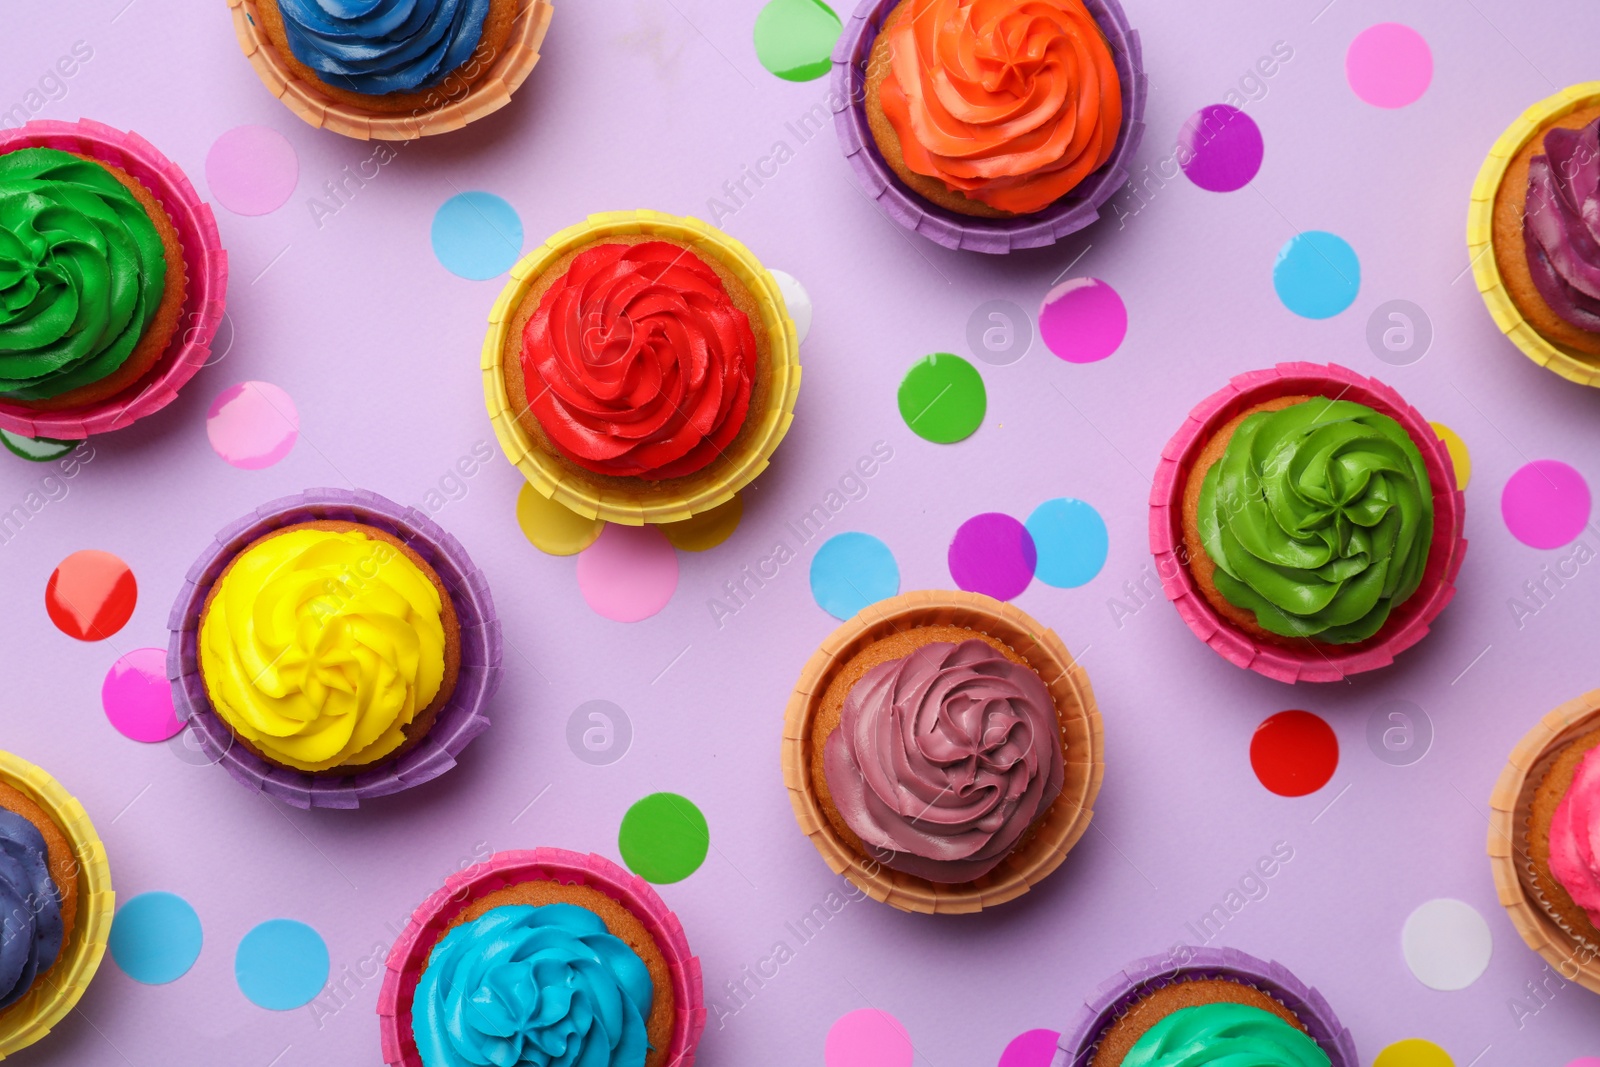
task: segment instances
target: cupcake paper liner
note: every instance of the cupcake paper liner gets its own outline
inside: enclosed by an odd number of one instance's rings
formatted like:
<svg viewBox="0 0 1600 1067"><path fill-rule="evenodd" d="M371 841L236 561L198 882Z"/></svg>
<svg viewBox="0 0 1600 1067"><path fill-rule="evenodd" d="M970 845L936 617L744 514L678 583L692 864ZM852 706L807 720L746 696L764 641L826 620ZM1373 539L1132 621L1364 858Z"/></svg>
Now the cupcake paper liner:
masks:
<svg viewBox="0 0 1600 1067"><path fill-rule="evenodd" d="M486 581L457 540L422 513L365 490L349 491L323 488L275 500L225 527L192 565L170 613L167 667L177 718L192 725L207 759L220 764L241 784L300 808L356 808L364 801L415 787L448 771L467 744L491 725L485 708L501 681L502 633ZM208 591L232 559L250 543L275 529L312 520L352 521L369 525L397 536L432 566L450 592L460 623L461 666L456 687L426 736L402 756L345 776L313 775L266 762L241 745L213 709L199 671L197 630Z"/></svg>
<svg viewBox="0 0 1600 1067"><path fill-rule="evenodd" d="M188 276L185 302L171 343L148 374L111 398L71 409L43 411L0 398L0 428L28 437L76 441L93 434L120 429L167 406L210 356L210 346L224 312L229 265L211 209L200 198L184 172L136 133L126 133L84 118L74 123L39 119L13 130L0 130L0 154L31 147L42 147L80 154L123 169L142 183L155 197L172 220L181 243Z"/></svg>
<svg viewBox="0 0 1600 1067"><path fill-rule="evenodd" d="M1496 325L1528 358L1567 379L1587 386L1600 386L1600 360L1548 340L1527 322L1505 289L1492 248L1494 199L1512 159L1548 124L1571 113L1600 102L1600 82L1588 82L1569 87L1529 107L1494 143L1474 182L1469 205L1467 227L1468 250L1476 284Z"/></svg>
<svg viewBox="0 0 1600 1067"><path fill-rule="evenodd" d="M782 749L783 776L798 824L830 867L873 898L905 911L933 914L974 912L1021 896L1056 869L1088 827L1103 776L1103 724L1087 675L1056 634L1013 606L979 594L959 591L917 591L900 595L869 606L833 632L807 662L786 708ZM1049 689L1063 723L1067 757L1062 792L1041 821L992 872L972 882L945 885L872 863L839 838L816 797L811 771L813 723L819 704L837 670L868 644L897 631L926 624L949 624L977 630L1003 641L1028 660Z"/></svg>
<svg viewBox="0 0 1600 1067"><path fill-rule="evenodd" d="M1456 486L1454 467L1446 447L1424 417L1387 386L1335 364L1282 363L1271 369L1244 373L1195 407L1164 449L1152 486L1149 517L1150 546L1166 593L1192 631L1227 661L1285 683L1336 681L1390 664L1396 655L1419 641L1455 594L1455 581L1465 555L1464 496ZM1379 633L1370 640L1342 648L1315 646L1307 640L1301 648L1258 640L1220 616L1197 588L1185 560L1182 527L1182 494L1194 461L1217 430L1244 409L1279 396L1321 395L1359 402L1395 419L1417 444L1432 483L1435 524L1427 565L1419 589L1393 612Z"/></svg>
<svg viewBox="0 0 1600 1067"><path fill-rule="evenodd" d="M486 405L497 438L504 452L537 492L584 516L633 526L681 521L724 504L763 470L791 425L801 377L796 330L774 278L742 243L697 219L642 210L591 215L585 222L560 231L519 260L491 309L481 362ZM529 289L548 266L576 247L609 237L640 234L656 235L685 243L729 269L751 292L762 306L762 322L751 327L766 334L771 356L767 409L750 411L747 418L755 423L755 433L741 433L729 452L702 471L664 483L639 482L638 488L620 488L584 477L533 441L517 420L518 409L510 401L502 371L504 347L512 317Z"/></svg>
<svg viewBox="0 0 1600 1067"><path fill-rule="evenodd" d="M1524 846L1534 792L1563 745L1600 724L1600 688L1560 705L1544 716L1515 746L1491 794L1487 849L1498 897L1522 939L1566 980L1575 981L1591 991L1600 992L1600 949L1555 916L1534 873L1533 863Z"/></svg>
<svg viewBox="0 0 1600 1067"><path fill-rule="evenodd" d="M44 770L8 752L0 751L0 778L41 806L67 837L79 865L79 902L76 923L55 964L22 999L0 1013L0 1060L40 1040L75 1007L96 972L107 948L115 902L106 850L82 805Z"/></svg>
<svg viewBox="0 0 1600 1067"><path fill-rule="evenodd" d="M239 44L263 84L293 112L310 125L360 140L406 141L456 130L505 106L540 59L539 52L554 10L548 0L519 0L517 18L503 54L497 57L489 70L458 98L447 90L450 78L433 90L445 94L446 102L434 109L417 109L410 113L370 111L333 99L316 83L306 81L290 68L257 24L257 0L228 0Z"/></svg>
<svg viewBox="0 0 1600 1067"><path fill-rule="evenodd" d="M1188 961L1180 964L1165 956L1149 956L1131 964L1107 980L1077 1010L1063 1032L1052 1067L1089 1067L1102 1034L1140 998L1179 979L1220 978L1240 982L1267 994L1292 1011L1330 1059L1332 1067L1361 1067L1353 1040L1321 994L1298 979L1280 963L1264 961L1237 950L1225 948L1191 947Z"/></svg>
<svg viewBox="0 0 1600 1067"><path fill-rule="evenodd" d="M445 884L418 907L390 951L378 1003L381 1045L385 1063L394 1067L422 1067L412 1030L412 1007L414 992L432 948L452 920L475 901L504 887L531 881L547 881L592 887L623 905L643 922L665 958L670 974L677 1009L666 1067L691 1067L706 1021L700 960L692 954L680 921L650 885L601 856L545 847L536 849L501 852L450 877Z"/></svg>
<svg viewBox="0 0 1600 1067"><path fill-rule="evenodd" d="M1122 89L1123 125L1111 158L1070 193L1039 212L1010 218L991 219L962 215L929 202L907 188L882 159L867 121L865 80L872 48L882 24L900 0L863 0L844 28L833 54L832 99L837 137L861 188L897 224L948 248L1004 255L1014 249L1048 246L1096 222L1104 205L1129 179L1133 156L1145 132L1143 119L1148 90L1139 35L1131 27L1119 0L1085 0L1085 5L1107 37Z"/></svg>

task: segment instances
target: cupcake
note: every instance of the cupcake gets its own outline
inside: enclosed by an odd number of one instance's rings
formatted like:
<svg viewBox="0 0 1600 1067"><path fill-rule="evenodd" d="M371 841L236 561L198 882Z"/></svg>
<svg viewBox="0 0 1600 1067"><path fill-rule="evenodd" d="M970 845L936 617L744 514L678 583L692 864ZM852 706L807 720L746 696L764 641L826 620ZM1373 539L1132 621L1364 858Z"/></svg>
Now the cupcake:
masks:
<svg viewBox="0 0 1600 1067"><path fill-rule="evenodd" d="M76 1004L105 951L114 902L104 850L80 804L40 769L8 753L0 752L0 1056L8 1055L38 1040Z"/></svg>
<svg viewBox="0 0 1600 1067"><path fill-rule="evenodd" d="M461 747L487 725L480 708L498 680L498 625L481 578L454 542L420 516L375 496L319 490L272 504L219 536L217 548L197 564L174 612L175 694L180 717L195 720L204 745L248 783L303 805L354 806L360 799L416 784L445 770Z"/></svg>
<svg viewBox="0 0 1600 1067"><path fill-rule="evenodd" d="M688 1067L706 1019L697 960L690 955L680 924L650 887L601 857L547 849L500 853L452 878L420 907L391 953L379 1007L385 1061L397 1067L464 1067L487 1063L570 1063L614 1067Z"/></svg>
<svg viewBox="0 0 1600 1067"><path fill-rule="evenodd" d="M0 332L8 339L0 355L0 427L27 437L79 439L92 432L118 428L163 406L204 361L221 313L227 266L211 216L181 173L139 138L92 123L37 122L0 134L0 242L8 268L0 278Z"/></svg>
<svg viewBox="0 0 1600 1067"><path fill-rule="evenodd" d="M1100 721L1087 678L1054 634L1014 608L978 594L909 593L869 607L835 633L808 663L788 707L783 764L797 819L831 866L873 896L909 911L971 911L1018 896L1054 869L1086 827L1102 773Z"/></svg>
<svg viewBox="0 0 1600 1067"><path fill-rule="evenodd" d="M1287 363L1269 372L1242 376L1201 406L1168 446L1152 500L1152 542L1168 592L1197 632L1231 660L1283 680L1330 680L1390 662L1394 653L1415 641L1449 598L1461 555L1461 499L1446 448L1425 420L1385 387L1339 368Z"/></svg>
<svg viewBox="0 0 1600 1067"><path fill-rule="evenodd" d="M493 312L484 357L486 399L502 446L539 492L586 516L634 524L680 520L723 503L762 469L790 422L799 379L795 330L771 275L738 243L696 221L642 212L601 216L559 234L518 263Z"/></svg>
<svg viewBox="0 0 1600 1067"><path fill-rule="evenodd" d="M1115 0L1040 0L1026 4L968 0L864 0L840 48L832 105L847 114L839 126L843 146L871 195L881 198L898 221L945 244L995 252L1051 242L1088 224L1126 177L1126 166L1141 133L1145 83L1137 40Z"/></svg>
<svg viewBox="0 0 1600 1067"><path fill-rule="evenodd" d="M241 45L265 84L305 121L352 137L403 140L455 129L506 104L534 65L553 10L547 0L385 0L355 5L328 0L230 0Z"/></svg>

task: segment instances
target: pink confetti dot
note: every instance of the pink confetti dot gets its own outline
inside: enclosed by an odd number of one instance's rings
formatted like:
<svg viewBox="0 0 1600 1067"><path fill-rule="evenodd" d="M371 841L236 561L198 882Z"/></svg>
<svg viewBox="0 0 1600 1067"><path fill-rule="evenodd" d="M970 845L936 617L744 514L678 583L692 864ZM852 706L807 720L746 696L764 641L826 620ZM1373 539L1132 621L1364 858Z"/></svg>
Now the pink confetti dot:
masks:
<svg viewBox="0 0 1600 1067"><path fill-rule="evenodd" d="M1056 1031L1045 1029L1035 1029L1026 1032L1013 1039L1006 1047L1001 1056L998 1067L1050 1067L1060 1039L1060 1034Z"/></svg>
<svg viewBox="0 0 1600 1067"><path fill-rule="evenodd" d="M1348 82L1358 97L1367 103L1384 108L1400 108L1415 102L1429 87L1433 71L1433 59L1427 42L1417 31L1406 25L1391 22L1373 25L1355 37L1347 51L1345 67Z"/></svg>
<svg viewBox="0 0 1600 1067"><path fill-rule="evenodd" d="M1565 1067L1600 1067L1600 1057L1585 1056L1571 1061Z"/></svg>
<svg viewBox="0 0 1600 1067"><path fill-rule="evenodd" d="M1039 313L1040 334L1049 349L1062 360L1080 364L1100 361L1114 353L1125 338L1128 322L1126 307L1118 293L1106 282L1093 278L1079 277L1062 282L1046 294Z"/></svg>
<svg viewBox="0 0 1600 1067"><path fill-rule="evenodd" d="M638 527L608 524L593 544L578 555L577 578L580 592L590 607L603 617L622 622L637 622L655 615L669 602L678 585L679 565L676 551L655 526Z"/></svg>
<svg viewBox="0 0 1600 1067"><path fill-rule="evenodd" d="M825 1067L913 1067L914 1050L905 1027L890 1014L874 1009L859 1009L840 1017L830 1029L825 1042Z"/></svg>
<svg viewBox="0 0 1600 1067"><path fill-rule="evenodd" d="M1038 557L1036 544L1024 524L1004 513L984 513L969 519L959 527L949 547L947 561L952 578L960 589L984 594L1000 600L1009 600L1025 590L1034 577Z"/></svg>
<svg viewBox="0 0 1600 1067"><path fill-rule="evenodd" d="M181 731L184 725L175 717L169 681L166 676L166 650L161 648L140 648L131 651L117 660L105 677L101 694L103 707L108 720L121 734L135 741L150 743L165 741Z"/></svg>
<svg viewBox="0 0 1600 1067"><path fill-rule="evenodd" d="M1589 487L1581 474L1569 465L1556 460L1538 460L1524 466L1514 473L1503 490L1501 504L1503 518L1510 532L1520 541L1532 547L1543 549L1559 548L1571 543L1590 521L1591 499Z"/></svg>
<svg viewBox="0 0 1600 1067"><path fill-rule="evenodd" d="M266 382L246 381L230 387L217 396L208 410L206 428L211 445L220 457L232 465L241 469L256 470L272 466L288 455L297 439L299 426L298 414L292 399L279 387Z"/></svg>
<svg viewBox="0 0 1600 1067"><path fill-rule="evenodd" d="M229 130L215 141L208 152L205 163L206 179L214 199L238 215L257 216L272 212L286 203L296 187L299 171L297 154L291 143L277 130L257 125L245 125Z"/></svg>

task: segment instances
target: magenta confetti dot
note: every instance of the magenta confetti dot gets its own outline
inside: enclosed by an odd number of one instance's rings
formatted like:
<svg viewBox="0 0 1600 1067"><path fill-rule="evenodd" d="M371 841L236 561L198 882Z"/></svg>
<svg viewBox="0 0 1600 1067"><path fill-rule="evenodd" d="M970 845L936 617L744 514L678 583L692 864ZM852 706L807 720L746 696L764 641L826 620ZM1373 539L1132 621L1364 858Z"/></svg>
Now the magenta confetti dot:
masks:
<svg viewBox="0 0 1600 1067"><path fill-rule="evenodd" d="M984 513L967 520L957 531L948 551L948 564L952 577L960 589L986 594L999 600L1009 600L1025 590L1033 578L1037 561L1035 542L1023 523L1004 513Z"/></svg>
<svg viewBox="0 0 1600 1067"><path fill-rule="evenodd" d="M115 662L106 676L102 688L102 704L107 718L120 733L133 740L148 743L165 741L181 731L184 725L175 717L170 684L166 675L166 650L162 648L140 648L130 651Z"/></svg>
<svg viewBox="0 0 1600 1067"><path fill-rule="evenodd" d="M577 563L577 579L581 594L592 609L606 618L622 622L637 622L657 614L670 600L679 582L679 564L676 551L660 530L653 526L626 526L608 523L592 546L580 552Z"/></svg>
<svg viewBox="0 0 1600 1067"><path fill-rule="evenodd" d="M1543 549L1559 548L1572 542L1589 523L1591 511L1591 493L1583 476L1571 466L1556 460L1538 460L1524 466L1514 473L1503 490L1501 504L1502 516L1510 532L1520 541L1532 547Z"/></svg>
<svg viewBox="0 0 1600 1067"><path fill-rule="evenodd" d="M894 1016L880 1010L868 1008L850 1012L839 1018L831 1027L825 1040L824 1059L826 1067L913 1067L915 1052L906 1029Z"/></svg>
<svg viewBox="0 0 1600 1067"><path fill-rule="evenodd" d="M1348 48L1345 63L1346 77L1352 89L1360 99L1375 106L1392 109L1407 106L1421 97L1430 85L1433 71L1433 58L1427 42L1417 31L1406 25L1391 22L1373 25L1355 37Z"/></svg>
<svg viewBox="0 0 1600 1067"><path fill-rule="evenodd" d="M998 1067L1050 1067L1060 1039L1059 1032L1047 1029L1034 1029L1026 1032L1013 1039L1006 1047L1000 1058Z"/></svg>
<svg viewBox="0 0 1600 1067"><path fill-rule="evenodd" d="M1186 176L1197 186L1213 192L1230 192L1244 187L1257 175L1263 159L1264 148L1261 132L1254 120L1237 108L1222 103L1203 108L1188 119L1180 130L1177 140L1180 164Z"/></svg>
<svg viewBox="0 0 1600 1067"><path fill-rule="evenodd" d="M209 441L219 456L232 465L241 469L256 470L272 466L288 455L297 439L299 426L298 413L292 400L284 390L268 382L246 381L230 387L217 396L208 410L206 428Z"/></svg>
<svg viewBox="0 0 1600 1067"><path fill-rule="evenodd" d="M291 143L275 129L257 125L243 125L227 131L212 144L205 161L206 180L214 198L229 210L239 215L256 216L267 214L281 207L293 193L298 180L299 168L297 155Z"/></svg>
<svg viewBox="0 0 1600 1067"><path fill-rule="evenodd" d="M1069 362L1083 364L1105 359L1117 350L1126 335L1128 322L1126 308L1121 298L1110 285L1098 279L1082 277L1067 280L1051 289L1045 296L1039 315L1040 334L1049 349L1060 358Z"/></svg>

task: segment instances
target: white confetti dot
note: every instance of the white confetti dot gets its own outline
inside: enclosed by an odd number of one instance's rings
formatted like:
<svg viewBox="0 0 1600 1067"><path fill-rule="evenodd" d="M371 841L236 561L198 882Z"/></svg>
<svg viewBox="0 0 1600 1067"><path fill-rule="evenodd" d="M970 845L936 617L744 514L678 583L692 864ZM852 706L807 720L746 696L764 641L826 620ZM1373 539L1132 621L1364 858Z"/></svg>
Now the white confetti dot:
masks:
<svg viewBox="0 0 1600 1067"><path fill-rule="evenodd" d="M812 319L812 303L808 293L799 281L792 275L780 270L770 270L785 300L789 314L795 325L798 342L803 342L808 335Z"/></svg>
<svg viewBox="0 0 1600 1067"><path fill-rule="evenodd" d="M1492 954L1492 935L1487 923L1479 912L1463 901L1447 898L1431 900L1417 908L1406 920L1402 933L1402 949L1407 964L1417 979L1430 988L1443 991L1461 990L1471 985L1485 972Z"/></svg>

